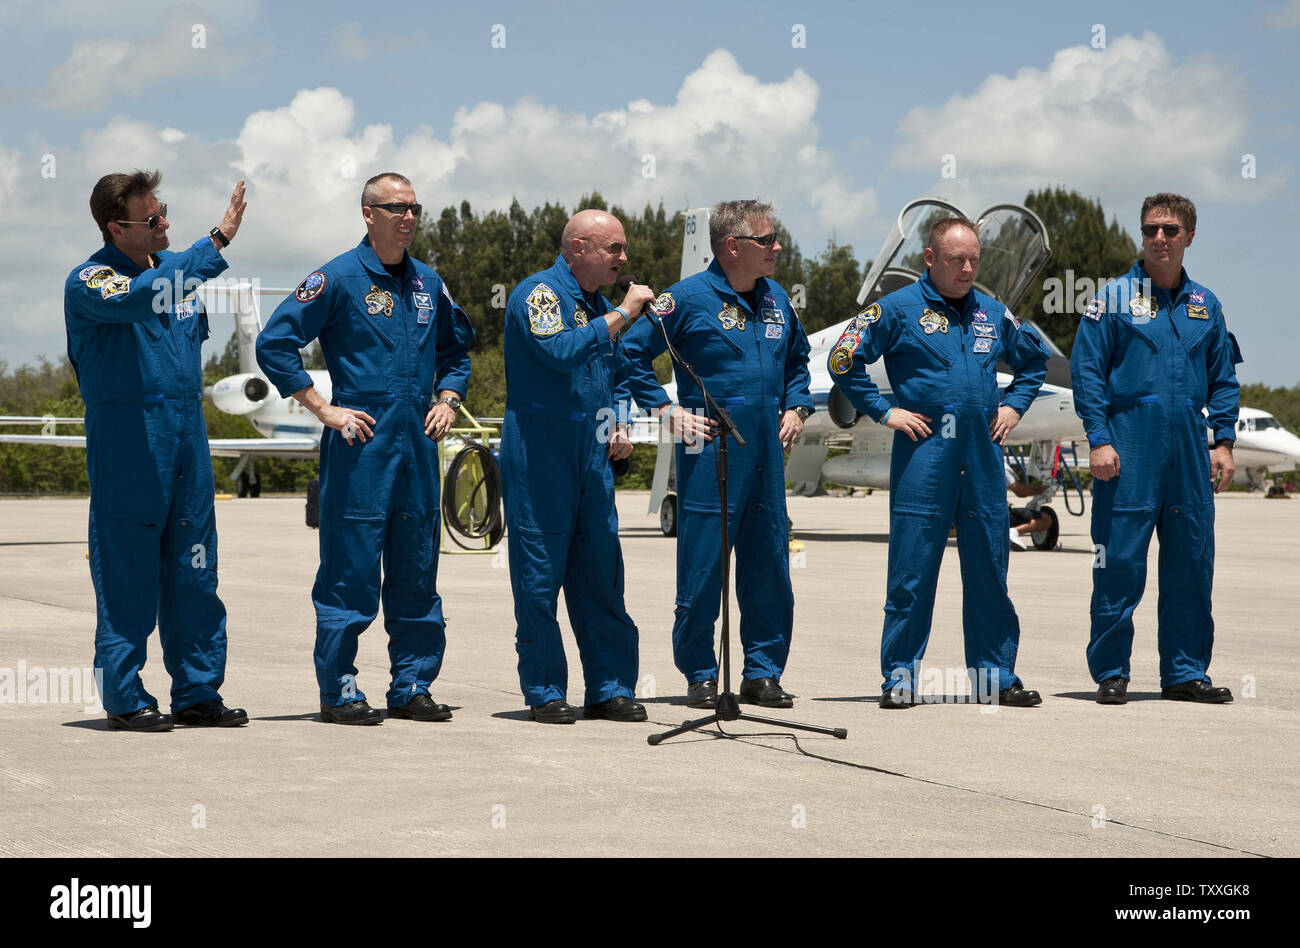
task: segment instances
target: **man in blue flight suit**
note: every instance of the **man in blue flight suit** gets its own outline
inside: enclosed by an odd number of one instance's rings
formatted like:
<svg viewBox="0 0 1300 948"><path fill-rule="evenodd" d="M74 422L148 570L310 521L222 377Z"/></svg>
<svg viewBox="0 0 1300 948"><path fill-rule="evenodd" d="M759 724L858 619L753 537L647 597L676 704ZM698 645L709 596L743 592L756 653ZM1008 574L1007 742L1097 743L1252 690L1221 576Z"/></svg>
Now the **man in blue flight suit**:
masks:
<svg viewBox="0 0 1300 948"><path fill-rule="evenodd" d="M473 329L435 271L407 254L422 209L407 178L392 172L371 177L362 191L362 214L368 233L359 245L310 274L276 310L257 340L258 363L283 397L293 396L325 425L320 455L320 566L312 593L317 619L315 661L323 721L351 725L380 725L382 713L370 707L356 682L358 637L375 619L382 594L392 678L386 697L389 717L426 721L450 720L450 707L433 702L428 689L439 673L446 644L442 602L436 588L439 512L438 442L451 428L468 384ZM327 404L303 366L299 350L318 337L330 375L333 399Z"/></svg>
<svg viewBox="0 0 1300 948"><path fill-rule="evenodd" d="M772 207L756 200L721 202L710 213L710 240L714 259L707 269L672 286L656 301L657 314L680 356L694 367L712 396L728 411L748 446L728 451L728 528L736 560L736 587L740 610L740 637L744 652L740 700L768 707L792 707L793 698L780 684L791 643L794 604L789 568L783 449L793 445L813 408L807 359L810 343L784 289L771 279L781 247L771 223ZM673 406L654 376L651 360L667 349L659 324L647 319L627 333L626 348L635 368L629 387L641 406L652 406L679 439L676 449L678 510L676 617L672 634L675 663L687 679L689 707L716 707L718 666L714 650L714 630L722 593L719 537L721 510L716 478L716 448L696 448L712 442L713 422L704 416L702 396L688 377L678 377L679 406Z"/></svg>
<svg viewBox="0 0 1300 948"><path fill-rule="evenodd" d="M1215 294L1189 279L1181 263L1196 231L1196 210L1190 199L1163 192L1146 198L1140 211L1144 256L1126 275L1104 287L1080 320L1071 358L1075 403L1090 443L1090 470L1094 477L1092 527L1095 554L1088 665L1098 686L1097 703L1126 704L1134 628L1133 615L1145 587L1147 552L1154 527L1160 537L1158 629L1162 698L1222 704L1233 700L1229 688L1212 686L1207 673L1213 644L1211 602L1214 550L1214 494L1231 482L1235 471L1232 452L1240 391L1234 368L1241 359ZM1207 452L1205 406L1215 442Z"/></svg>
<svg viewBox="0 0 1300 948"><path fill-rule="evenodd" d="M917 283L887 295L863 310L850 323L827 359L833 382L861 413L895 431L891 457L888 585L881 653L883 679L881 709L907 708L917 703L920 665L929 638L938 573L949 532L955 521L963 587L963 622L967 667L978 698L1020 708L1040 704L1040 694L1025 689L1014 669L1020 634L1019 621L1008 595L1009 525L1001 444L1023 416L1045 379L1047 352L1042 342L998 301L974 288L981 250L975 225L962 218L935 221L923 254L928 270ZM871 379L867 367L882 356L898 405L891 405ZM995 375L999 358L1010 364L1016 375L1001 399ZM929 425L940 418L937 438Z"/></svg>
<svg viewBox="0 0 1300 948"><path fill-rule="evenodd" d="M633 699L638 670L638 633L624 606L624 578L610 463L630 456L631 444L625 429L611 425L625 364L617 333L654 298L648 286L631 285L621 307L612 309L597 288L615 282L626 257L626 238L619 219L598 210L582 210L567 222L561 237L561 253L551 268L529 276L514 288L507 303L504 348L508 395L501 450L510 573L517 625L516 642L521 688L533 721L561 724L575 723L575 710L567 702L567 668L556 611L561 586L584 670L585 717L622 721L645 721L645 708Z"/></svg>
<svg viewBox="0 0 1300 948"><path fill-rule="evenodd" d="M64 285L68 354L85 402L87 465L91 488L89 523L90 568L97 601L95 669L102 671L101 698L112 730L168 731L175 725L238 726L248 723L244 709L226 709L218 692L224 680L227 645L225 608L217 594L217 551L213 476L202 406L201 342L209 336L208 318L195 290L228 267L220 252L237 234L245 207L243 181L238 182L221 224L184 252L169 254L167 207L154 196L162 177L157 171L104 175L93 189L89 205L106 245L71 273ZM146 642L156 622L171 683L171 715L161 713L138 674L146 661Z"/></svg>

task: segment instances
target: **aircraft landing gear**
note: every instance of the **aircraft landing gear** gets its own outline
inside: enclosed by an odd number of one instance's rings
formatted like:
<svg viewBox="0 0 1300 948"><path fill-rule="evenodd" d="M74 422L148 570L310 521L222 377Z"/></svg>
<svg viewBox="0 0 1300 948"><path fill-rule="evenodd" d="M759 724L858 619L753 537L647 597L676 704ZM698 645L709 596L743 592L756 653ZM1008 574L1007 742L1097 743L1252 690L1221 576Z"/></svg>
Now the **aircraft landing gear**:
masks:
<svg viewBox="0 0 1300 948"><path fill-rule="evenodd" d="M677 533L677 496L673 493L668 493L662 501L659 514L661 531L665 537L675 537Z"/></svg>

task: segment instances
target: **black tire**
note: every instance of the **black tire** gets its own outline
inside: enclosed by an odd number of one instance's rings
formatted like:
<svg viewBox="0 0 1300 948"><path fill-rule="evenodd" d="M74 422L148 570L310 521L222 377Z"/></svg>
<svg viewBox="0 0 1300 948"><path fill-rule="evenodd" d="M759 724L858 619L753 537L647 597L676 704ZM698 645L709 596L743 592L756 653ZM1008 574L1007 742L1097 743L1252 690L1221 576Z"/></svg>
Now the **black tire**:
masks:
<svg viewBox="0 0 1300 948"><path fill-rule="evenodd" d="M318 529L320 524L320 485L318 479L311 479L307 486L306 512L305 516L306 524L309 528Z"/></svg>
<svg viewBox="0 0 1300 948"><path fill-rule="evenodd" d="M673 493L668 493L662 501L659 514L661 531L665 537L675 537L677 533L677 496Z"/></svg>
<svg viewBox="0 0 1300 948"><path fill-rule="evenodd" d="M501 477L498 463L487 446L473 442L465 445L453 459L445 472L441 502L443 521L453 542L465 549L479 549L479 544L462 542L461 537L473 541L487 539L489 548L496 545L504 534L505 527L502 506Z"/></svg>
<svg viewBox="0 0 1300 948"><path fill-rule="evenodd" d="M250 480L247 471L241 473L237 479L236 486L236 496L243 499L249 495L250 485Z"/></svg>
<svg viewBox="0 0 1300 948"><path fill-rule="evenodd" d="M1039 511L1039 515L1049 518L1049 526L1045 529L1031 534L1035 548L1040 550L1049 551L1057 547L1059 540L1059 522L1056 512L1050 507L1045 506Z"/></svg>

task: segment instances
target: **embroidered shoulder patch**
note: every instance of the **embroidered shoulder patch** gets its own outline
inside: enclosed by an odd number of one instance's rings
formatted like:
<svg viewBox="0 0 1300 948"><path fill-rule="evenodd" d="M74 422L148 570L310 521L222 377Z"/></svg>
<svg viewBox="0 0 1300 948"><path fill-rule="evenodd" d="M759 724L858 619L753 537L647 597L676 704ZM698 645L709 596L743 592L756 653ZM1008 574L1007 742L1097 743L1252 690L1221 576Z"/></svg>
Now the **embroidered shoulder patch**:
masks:
<svg viewBox="0 0 1300 948"><path fill-rule="evenodd" d="M738 329L743 332L746 327L746 318L744 312L733 304L727 303L719 313L718 317L724 330Z"/></svg>
<svg viewBox="0 0 1300 948"><path fill-rule="evenodd" d="M670 292L663 292L654 302L654 308L656 313L661 316L671 315L676 310L676 302L673 296Z"/></svg>
<svg viewBox="0 0 1300 948"><path fill-rule="evenodd" d="M544 337L559 333L564 327L558 298L548 285L540 283L535 286L526 299L528 310L530 330L535 335Z"/></svg>
<svg viewBox="0 0 1300 948"><path fill-rule="evenodd" d="M860 332L850 330L845 332L840 338L831 353L829 361L829 369L835 374L842 375L848 372L852 365L853 355L860 346L862 339Z"/></svg>
<svg viewBox="0 0 1300 948"><path fill-rule="evenodd" d="M118 276L111 267L99 265L85 267L78 275L78 278L83 280L89 289L100 289L105 282Z"/></svg>
<svg viewBox="0 0 1300 948"><path fill-rule="evenodd" d="M589 317L586 311L579 305L575 303L575 306L572 318L576 327L581 328L585 328L589 323Z"/></svg>
<svg viewBox="0 0 1300 948"><path fill-rule="evenodd" d="M1020 329L1020 323L1018 320L1009 308L1004 308L1004 312L1005 318L1009 320L1016 329Z"/></svg>
<svg viewBox="0 0 1300 948"><path fill-rule="evenodd" d="M114 275L110 278L105 280L100 287L101 297L107 299L112 296L128 292L130 288L131 279L121 275Z"/></svg>
<svg viewBox="0 0 1300 948"><path fill-rule="evenodd" d="M1095 297L1089 301L1084 313L1085 317L1093 321L1100 321L1101 317L1105 311L1105 305L1101 299Z"/></svg>
<svg viewBox="0 0 1300 948"><path fill-rule="evenodd" d="M326 275L320 271L315 271L307 276L295 290L294 295L299 302L308 302L320 295L326 284Z"/></svg>

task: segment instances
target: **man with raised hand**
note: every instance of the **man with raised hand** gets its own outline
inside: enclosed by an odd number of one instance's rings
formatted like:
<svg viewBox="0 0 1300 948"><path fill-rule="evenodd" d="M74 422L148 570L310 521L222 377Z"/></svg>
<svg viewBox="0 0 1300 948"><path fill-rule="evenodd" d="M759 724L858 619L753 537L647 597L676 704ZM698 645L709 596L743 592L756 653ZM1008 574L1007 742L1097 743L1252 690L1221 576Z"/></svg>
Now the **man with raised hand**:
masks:
<svg viewBox="0 0 1300 948"><path fill-rule="evenodd" d="M90 208L105 245L70 274L64 286L68 352L86 407L87 466L91 487L89 526L90 568L98 605L94 666L102 673L101 696L111 730L168 731L176 725L239 727L248 721L245 710L225 708L220 696L227 655L226 610L218 595L214 484L203 410L201 343L210 335L207 315L195 289L228 268L221 251L236 237L246 205L244 181L237 183L221 223L185 251L169 253L167 205L158 201L159 171L102 176L91 193ZM140 680L148 636L156 623L171 684L171 714L163 714Z"/></svg>

